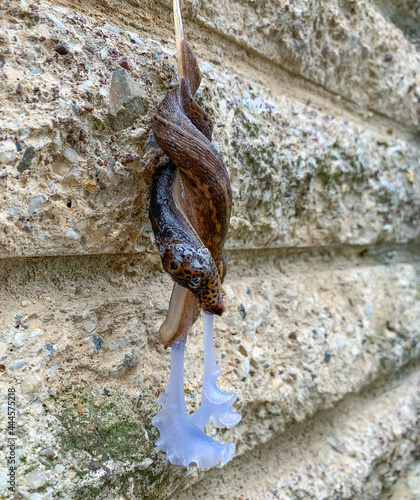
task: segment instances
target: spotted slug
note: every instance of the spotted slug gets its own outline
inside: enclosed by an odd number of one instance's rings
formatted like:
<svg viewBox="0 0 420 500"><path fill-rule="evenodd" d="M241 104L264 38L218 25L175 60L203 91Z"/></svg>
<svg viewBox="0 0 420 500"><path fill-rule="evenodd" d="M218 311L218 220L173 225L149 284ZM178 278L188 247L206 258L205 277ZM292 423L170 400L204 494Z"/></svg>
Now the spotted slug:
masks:
<svg viewBox="0 0 420 500"><path fill-rule="evenodd" d="M211 142L213 126L211 118L193 99L201 81L201 75L196 58L186 41L181 39L178 56L181 60L180 85L169 91L161 103L152 121L152 128L157 142L169 160L154 173L151 191L150 219L164 269L169 273L175 282L167 318L160 331L160 339L166 346L185 335L196 319L199 311L198 303L206 313L220 315L226 310L227 304L222 285L226 272L226 256L224 248L232 206L232 196L229 178L221 157Z"/></svg>

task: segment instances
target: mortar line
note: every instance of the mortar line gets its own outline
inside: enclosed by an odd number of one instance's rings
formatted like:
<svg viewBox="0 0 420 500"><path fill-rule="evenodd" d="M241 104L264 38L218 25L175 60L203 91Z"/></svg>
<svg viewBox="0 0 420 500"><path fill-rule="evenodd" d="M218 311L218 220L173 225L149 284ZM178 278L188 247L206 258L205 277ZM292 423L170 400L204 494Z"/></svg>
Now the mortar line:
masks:
<svg viewBox="0 0 420 500"><path fill-rule="evenodd" d="M331 262L338 261L351 263L352 261L359 262L366 262L370 264L392 264L408 262L415 263L420 263L420 240L407 243L395 243L364 245L340 245L305 247L254 248L234 249L227 249L228 262L239 261L233 265L260 260L266 262L269 258L292 262L297 265L301 261L305 263L305 259L324 259L326 264L331 269ZM40 262L51 262L63 260L69 260L88 261L100 259L124 259L128 261L145 257L151 259L151 262L142 263L143 269L148 272L153 272L159 262L158 252L147 251L140 253L131 252L123 253L117 253L68 254L52 255L45 254L39 255L0 257L0 268L5 265L22 264L25 260L30 265Z"/></svg>

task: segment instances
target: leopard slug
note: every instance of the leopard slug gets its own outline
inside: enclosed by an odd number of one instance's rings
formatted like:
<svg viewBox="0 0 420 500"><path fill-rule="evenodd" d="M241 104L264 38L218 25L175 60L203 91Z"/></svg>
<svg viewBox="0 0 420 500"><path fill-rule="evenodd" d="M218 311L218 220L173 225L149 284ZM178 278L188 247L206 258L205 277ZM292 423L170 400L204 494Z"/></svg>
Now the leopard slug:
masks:
<svg viewBox="0 0 420 500"><path fill-rule="evenodd" d="M226 273L226 258L224 248L232 205L231 190L227 172L219 155L211 143L212 121L193 99L201 80L196 58L182 37L182 23L178 0L173 0L177 49L178 71L180 86L167 93L154 118L152 126L157 142L169 158L155 173L151 190L150 218L164 268L175 281L166 319L159 332L161 342L166 346L171 346L171 365L168 384L157 400L162 409L152 418L152 425L158 429L160 436L155 444L156 448L166 454L166 459L175 466L206 468L230 461L235 453L235 444L219 442L204 433L204 428L211 423L217 428L231 428L240 422L242 416L230 408L236 400L236 394L223 392L215 383L221 372L218 366L213 338L213 315L223 313L227 306L226 297L221 285ZM187 334L197 318L201 306L203 313L204 366L200 406L195 413L187 414L184 390L184 359Z"/></svg>
<svg viewBox="0 0 420 500"><path fill-rule="evenodd" d="M188 44L182 37L177 37L178 71L181 84L168 92L153 118L152 127L157 142L169 160L155 172L151 192L150 219L164 269L170 274L175 282L167 319L160 331L161 341L167 346L185 335L197 317L199 311L198 303L206 313L221 315L227 308L226 296L221 286L226 273L226 257L224 249L232 206L232 196L229 178L221 157L211 142L213 126L211 118L193 99L201 81L201 75L196 58Z"/></svg>

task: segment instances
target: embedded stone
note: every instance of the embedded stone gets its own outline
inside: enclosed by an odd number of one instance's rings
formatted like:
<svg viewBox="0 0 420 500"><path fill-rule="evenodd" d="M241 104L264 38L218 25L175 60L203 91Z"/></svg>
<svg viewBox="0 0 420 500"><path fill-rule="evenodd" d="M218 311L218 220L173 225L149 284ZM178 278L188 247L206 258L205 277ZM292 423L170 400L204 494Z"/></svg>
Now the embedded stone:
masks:
<svg viewBox="0 0 420 500"><path fill-rule="evenodd" d="M145 46L144 42L134 33L129 31L126 31L126 32L129 37L131 41L139 45L144 46Z"/></svg>
<svg viewBox="0 0 420 500"><path fill-rule="evenodd" d="M32 393L36 391L38 387L38 382L33 378L29 376L22 381L21 387L22 391L24 394L28 394Z"/></svg>
<svg viewBox="0 0 420 500"><path fill-rule="evenodd" d="M7 140L0 143L0 162L8 163L12 163L15 161L16 157L16 147L14 142L10 140Z"/></svg>
<svg viewBox="0 0 420 500"><path fill-rule="evenodd" d="M17 359L17 360L10 364L10 368L14 369L15 370L19 370L23 368L27 363L25 359L21 358L22 359Z"/></svg>
<svg viewBox="0 0 420 500"><path fill-rule="evenodd" d="M60 475L64 472L64 466L61 464L57 464L54 468L54 470L55 474Z"/></svg>
<svg viewBox="0 0 420 500"><path fill-rule="evenodd" d="M62 152L62 156L70 163L73 164L77 164L78 162L78 157L77 152L72 149L68 147L65 147Z"/></svg>
<svg viewBox="0 0 420 500"><path fill-rule="evenodd" d="M103 341L102 337L96 334L93 334L92 337L93 342L95 346L96 351L98 352L100 351L102 347Z"/></svg>
<svg viewBox="0 0 420 500"><path fill-rule="evenodd" d="M139 115L144 115L147 107L145 98L142 91L125 69L117 69L112 74L110 93L109 121L113 130L117 131L125 129L133 125Z"/></svg>
<svg viewBox="0 0 420 500"><path fill-rule="evenodd" d="M35 151L33 146L28 146L25 151L23 157L18 166L17 169L20 173L24 172L24 171L29 169L33 160L35 156Z"/></svg>
<svg viewBox="0 0 420 500"><path fill-rule="evenodd" d="M66 233L66 237L76 240L78 240L80 236L76 231L72 230L68 230Z"/></svg>
<svg viewBox="0 0 420 500"><path fill-rule="evenodd" d="M40 208L47 199L44 195L37 195L30 198L29 207L29 214L31 214Z"/></svg>
<svg viewBox="0 0 420 500"><path fill-rule="evenodd" d="M38 489L45 485L46 481L45 473L42 471L33 471L27 474L26 475L26 479L27 487L31 489Z"/></svg>

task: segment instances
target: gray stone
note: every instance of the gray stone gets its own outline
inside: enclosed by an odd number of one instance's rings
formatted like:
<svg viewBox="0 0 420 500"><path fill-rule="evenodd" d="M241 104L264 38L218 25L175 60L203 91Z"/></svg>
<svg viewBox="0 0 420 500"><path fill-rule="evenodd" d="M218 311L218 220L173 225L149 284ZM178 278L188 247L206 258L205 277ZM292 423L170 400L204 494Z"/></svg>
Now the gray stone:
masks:
<svg viewBox="0 0 420 500"><path fill-rule="evenodd" d="M123 372L127 370L131 370L137 368L139 365L139 360L137 355L132 352L131 352L124 354L119 370L121 372Z"/></svg>
<svg viewBox="0 0 420 500"><path fill-rule="evenodd" d="M58 368L58 364L56 362L51 368L50 377L52 378L54 377L56 373Z"/></svg>
<svg viewBox="0 0 420 500"><path fill-rule="evenodd" d="M81 237L80 236L76 231L72 230L68 230L66 233L66 237L76 240L77 240Z"/></svg>
<svg viewBox="0 0 420 500"><path fill-rule="evenodd" d="M41 329L35 329L37 330L33 330L30 334L31 337L34 338L41 336L44 334Z"/></svg>
<svg viewBox="0 0 420 500"><path fill-rule="evenodd" d="M92 337L93 342L95 346L97 352L99 352L100 351L102 347L103 341L102 337L98 336L100 335L93 334Z"/></svg>
<svg viewBox="0 0 420 500"><path fill-rule="evenodd" d="M13 205L15 206L12 206L8 214L12 216L21 214L23 212L21 208L17 206Z"/></svg>
<svg viewBox="0 0 420 500"><path fill-rule="evenodd" d="M109 344L109 349L112 351L118 350L119 346L117 342L114 341L110 341Z"/></svg>
<svg viewBox="0 0 420 500"><path fill-rule="evenodd" d="M8 130L15 131L22 129L23 125L23 121L22 118L16 117L15 117L9 121L7 121L3 122L3 128ZM20 140L22 140L21 137Z"/></svg>
<svg viewBox="0 0 420 500"><path fill-rule="evenodd" d="M61 464L57 464L54 468L54 470L55 474L60 475L64 472L65 469L63 465Z"/></svg>
<svg viewBox="0 0 420 500"><path fill-rule="evenodd" d="M23 157L18 166L17 169L20 173L24 172L24 171L29 169L33 160L35 156L35 151L33 146L28 146L25 150Z"/></svg>
<svg viewBox="0 0 420 500"><path fill-rule="evenodd" d="M78 156L77 152L72 149L68 147L65 147L62 152L62 156L70 163L73 164L77 164L78 162Z"/></svg>
<svg viewBox="0 0 420 500"><path fill-rule="evenodd" d="M241 376L243 377L247 377L249 373L250 369L250 363L248 358L244 358L242 362L242 367Z"/></svg>
<svg viewBox="0 0 420 500"><path fill-rule="evenodd" d="M19 370L23 368L27 363L25 359L21 358L16 360L12 363L11 363L10 367L15 370Z"/></svg>
<svg viewBox="0 0 420 500"><path fill-rule="evenodd" d="M97 325L97 319L95 314L91 313L85 311L82 315L83 320L83 328L89 333L91 333L96 329Z"/></svg>
<svg viewBox="0 0 420 500"><path fill-rule="evenodd" d="M31 61L35 60L37 56L36 52L32 50L28 50L27 54L26 52L26 58L27 56L28 60L32 60Z"/></svg>
<svg viewBox="0 0 420 500"><path fill-rule="evenodd" d="M115 34L119 35L120 33L120 29L109 24L105 24L104 27L107 30Z"/></svg>
<svg viewBox="0 0 420 500"><path fill-rule="evenodd" d="M48 458L53 458L58 454L51 448L44 448L40 453L41 456L44 456Z"/></svg>
<svg viewBox="0 0 420 500"><path fill-rule="evenodd" d="M29 207L29 214L31 214L40 208L47 199L45 195L37 195L30 198Z"/></svg>
<svg viewBox="0 0 420 500"><path fill-rule="evenodd" d="M135 33L128 31L126 32L129 37L131 41L139 45L144 46L146 45L144 43Z"/></svg>
<svg viewBox="0 0 420 500"><path fill-rule="evenodd" d="M87 80L78 85L78 87L77 87L79 91L83 91L93 86L93 81L91 80Z"/></svg>
<svg viewBox="0 0 420 500"><path fill-rule="evenodd" d="M116 131L125 129L133 125L137 118L141 115L145 114L147 108L145 99L142 91L125 69L117 69L112 74L110 94L109 121L112 129Z"/></svg>
<svg viewBox="0 0 420 500"><path fill-rule="evenodd" d="M29 500L44 500L45 497L40 493L34 493L30 496Z"/></svg>
<svg viewBox="0 0 420 500"><path fill-rule="evenodd" d="M15 347L22 347L24 344L26 337L27 339L27 334L25 331L21 331L15 334L12 342Z"/></svg>
<svg viewBox="0 0 420 500"><path fill-rule="evenodd" d="M67 27L64 23L51 13L47 12L45 15L51 20L58 29L65 30L67 29Z"/></svg>
<svg viewBox="0 0 420 500"><path fill-rule="evenodd" d="M55 351L54 347L50 344L46 344L44 347L45 351L46 349L52 356L55 352Z"/></svg>
<svg viewBox="0 0 420 500"><path fill-rule="evenodd" d="M97 44L94 39L90 38L88 38L85 43L83 47L83 48L85 51L90 53L93 54L98 50L98 48Z"/></svg>
<svg viewBox="0 0 420 500"><path fill-rule="evenodd" d="M32 73L36 74L40 74L42 73L42 69L34 65L31 65L29 69Z"/></svg>
<svg viewBox="0 0 420 500"><path fill-rule="evenodd" d="M25 475L27 487L31 489L38 489L44 486L46 482L46 479L44 471L40 470L36 471L33 471Z"/></svg>
<svg viewBox="0 0 420 500"><path fill-rule="evenodd" d="M16 157L16 148L15 143L11 140L8 140L0 142L0 162L5 164L12 163L15 161Z"/></svg>
<svg viewBox="0 0 420 500"><path fill-rule="evenodd" d="M6 489L8 482L9 477L8 479L7 473L4 473L0 475L0 492L4 491Z"/></svg>

